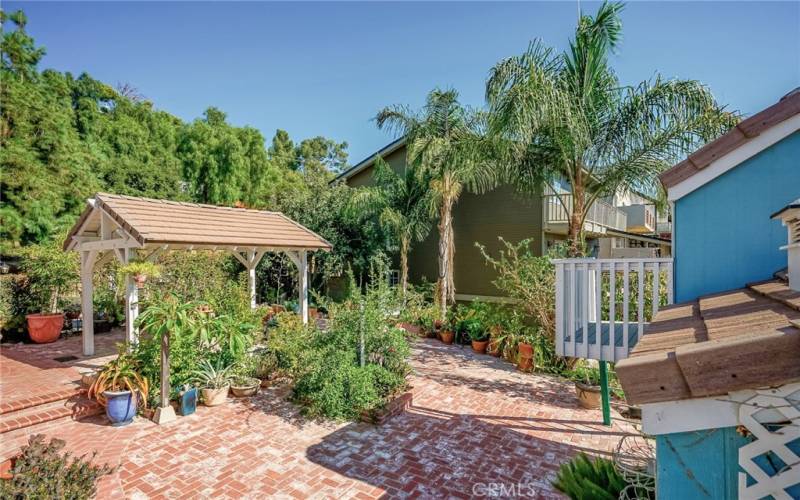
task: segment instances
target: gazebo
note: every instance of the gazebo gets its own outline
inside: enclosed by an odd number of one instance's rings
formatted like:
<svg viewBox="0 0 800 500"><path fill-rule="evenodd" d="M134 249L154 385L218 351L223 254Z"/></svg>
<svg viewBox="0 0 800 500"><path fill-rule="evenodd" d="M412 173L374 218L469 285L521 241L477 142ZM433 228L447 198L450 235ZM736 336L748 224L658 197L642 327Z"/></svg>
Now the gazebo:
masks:
<svg viewBox="0 0 800 500"><path fill-rule="evenodd" d="M299 296L300 312L304 322L308 322L308 283L307 256L309 251L330 250L332 246L325 239L280 213L240 208L223 207L101 193L97 193L88 203L86 208L64 241L64 250L80 252L81 293L83 324L82 342L84 355L94 355L93 306L93 272L96 266L115 258L124 264L134 259L151 261L161 252L177 250L196 250L229 251L247 269L251 307L256 308L256 267L266 252L284 252L297 266L299 274ZM125 284L126 314L126 342L135 344L138 334L134 321L138 315L138 289L129 276Z"/></svg>

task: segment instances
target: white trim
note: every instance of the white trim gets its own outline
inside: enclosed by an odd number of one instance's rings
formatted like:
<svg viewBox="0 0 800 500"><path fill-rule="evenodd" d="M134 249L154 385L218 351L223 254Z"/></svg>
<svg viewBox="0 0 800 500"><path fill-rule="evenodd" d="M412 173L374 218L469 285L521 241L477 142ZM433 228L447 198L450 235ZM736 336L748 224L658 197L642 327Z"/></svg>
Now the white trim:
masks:
<svg viewBox="0 0 800 500"><path fill-rule="evenodd" d="M800 113L768 129L759 135L751 139L735 149L715 160L706 167L700 170L695 174L668 189L668 200L673 201L677 200L696 190L712 180L773 145L800 129Z"/></svg>
<svg viewBox="0 0 800 500"><path fill-rule="evenodd" d="M753 398L756 394L756 390L743 390L716 397L690 399L657 403L642 404L642 432L651 435L658 435L728 427L740 425L739 413L740 403ZM762 423L781 421L784 417L777 411L766 410L759 418Z"/></svg>

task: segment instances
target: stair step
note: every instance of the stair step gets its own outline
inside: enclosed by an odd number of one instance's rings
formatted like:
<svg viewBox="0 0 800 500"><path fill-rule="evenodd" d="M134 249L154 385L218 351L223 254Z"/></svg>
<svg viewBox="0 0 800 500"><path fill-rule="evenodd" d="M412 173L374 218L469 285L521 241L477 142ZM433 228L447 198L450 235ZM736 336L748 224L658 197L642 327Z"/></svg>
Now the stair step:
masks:
<svg viewBox="0 0 800 500"><path fill-rule="evenodd" d="M51 390L33 395L26 398L19 398L0 402L0 416L27 409L33 407L75 397L85 391L78 383L54 386Z"/></svg>
<svg viewBox="0 0 800 500"><path fill-rule="evenodd" d="M102 406L98 403L74 392L72 397L68 399L61 399L11 412L0 415L0 434L66 417L78 419L102 413Z"/></svg>

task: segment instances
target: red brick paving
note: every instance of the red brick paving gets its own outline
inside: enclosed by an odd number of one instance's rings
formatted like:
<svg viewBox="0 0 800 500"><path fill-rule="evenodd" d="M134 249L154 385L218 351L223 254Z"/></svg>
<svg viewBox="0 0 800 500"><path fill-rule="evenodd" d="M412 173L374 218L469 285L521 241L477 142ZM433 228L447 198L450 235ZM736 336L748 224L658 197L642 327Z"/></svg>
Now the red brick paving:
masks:
<svg viewBox="0 0 800 500"><path fill-rule="evenodd" d="M410 378L415 402L406 412L377 427L361 423L335 424L307 421L285 397L288 389L271 387L252 399L232 400L222 407L199 408L197 413L161 427L141 419L126 427L112 428L100 416L81 421L63 420L38 426L46 434L68 440L68 448L80 454L98 451L96 460L120 466L115 474L100 481L98 498L334 498L372 498L383 497L464 498L493 491L507 497L511 488L527 497L558 498L550 485L559 464L580 451L609 452L629 426L617 418L612 429L600 425L601 412L578 409L571 384L551 377L518 373L504 361L426 339L417 343L413 351L414 375ZM3 434L3 440L25 441L27 428Z"/></svg>

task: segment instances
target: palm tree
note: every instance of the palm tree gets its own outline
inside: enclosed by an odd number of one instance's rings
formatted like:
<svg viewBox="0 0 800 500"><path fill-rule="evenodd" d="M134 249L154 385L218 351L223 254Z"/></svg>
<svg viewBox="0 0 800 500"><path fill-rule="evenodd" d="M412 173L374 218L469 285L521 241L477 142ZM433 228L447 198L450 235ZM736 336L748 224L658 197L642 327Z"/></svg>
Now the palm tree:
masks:
<svg viewBox="0 0 800 500"><path fill-rule="evenodd" d="M428 235L431 225L431 216L430 212L431 194L425 174L417 171L412 164L406 167L402 174L399 174L381 158L376 157L373 177L375 185L358 190L351 199L349 204L351 211L364 212L377 215L380 225L392 234L399 244L400 262L400 280L402 292L405 296L408 282L408 256L412 243L421 241Z"/></svg>
<svg viewBox="0 0 800 500"><path fill-rule="evenodd" d="M476 153L482 130L483 115L460 105L457 91L436 89L429 93L423 109L416 113L403 106L385 107L376 117L378 128L387 128L406 138L407 150L407 163L414 166L418 174L428 178L431 195L430 211L438 215L439 244L438 253L439 267L436 298L442 315L446 313L447 305L455 301L453 274L454 252L453 207L465 188L479 193L494 187L496 181L493 169Z"/></svg>
<svg viewBox="0 0 800 500"><path fill-rule="evenodd" d="M489 134L502 148L507 158L508 174L523 189L540 193L546 186L559 196L555 184L562 179L568 181L573 195L557 197L569 215L568 234L571 255L577 255L583 239L583 225L588 208L600 197L611 195L620 189L660 194L657 176L687 153L735 124L736 115L724 111L715 101L708 88L694 80L666 80L659 76L631 87L622 87L608 62L608 55L618 47L621 36L620 13L624 4L605 2L594 17L582 15L568 51L558 54L538 40L531 43L526 53L500 61L490 72L486 93L489 109Z"/></svg>

